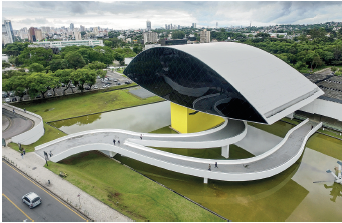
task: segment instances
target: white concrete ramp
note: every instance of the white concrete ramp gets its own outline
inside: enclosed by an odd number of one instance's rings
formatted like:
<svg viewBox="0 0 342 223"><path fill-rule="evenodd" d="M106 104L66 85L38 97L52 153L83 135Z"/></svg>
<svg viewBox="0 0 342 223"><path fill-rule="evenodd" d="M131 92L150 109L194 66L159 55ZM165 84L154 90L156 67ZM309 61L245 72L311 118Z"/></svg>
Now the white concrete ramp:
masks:
<svg viewBox="0 0 342 223"><path fill-rule="evenodd" d="M103 129L87 131L69 135L44 144L36 147L36 153L43 158L45 150L48 153L52 152L51 161L57 162L77 153L94 150L104 150L108 151L113 155L118 153L145 163L169 170L198 177L203 177L205 183L210 179L229 181L246 181L262 179L275 175L285 170L298 160L304 149L307 140L315 131L321 127L322 123L318 124L312 123L306 120L290 130L280 143L270 150L253 158L237 160L218 160L197 158L179 155L150 148L145 146L176 148L203 148L224 147L239 141L247 134L246 122L230 120L217 128L197 133L185 134L155 134L140 133L123 130L113 129ZM216 161L219 168L213 168ZM210 163L211 165L211 170L207 170ZM116 139L116 144L113 143L113 139Z"/></svg>

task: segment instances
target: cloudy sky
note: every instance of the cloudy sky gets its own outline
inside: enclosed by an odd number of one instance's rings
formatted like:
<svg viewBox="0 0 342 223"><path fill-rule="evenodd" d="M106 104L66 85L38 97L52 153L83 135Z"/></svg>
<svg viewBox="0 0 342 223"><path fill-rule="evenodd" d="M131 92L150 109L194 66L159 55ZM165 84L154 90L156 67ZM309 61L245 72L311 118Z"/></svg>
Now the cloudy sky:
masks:
<svg viewBox="0 0 342 223"><path fill-rule="evenodd" d="M315 1L296 2L286 1L279 2L245 1L228 1L223 2L207 1L117 1L25 1L2 1L2 20L8 19L12 21L13 29L17 30L23 27L37 27L46 26L59 27L64 26L69 27L70 23L74 23L76 28L82 25L86 27L100 26L104 28L125 29L134 28L146 28L146 20L150 20L153 28L163 27L167 24L186 26L191 26L191 23L197 23L197 27L215 27L217 21L219 27L238 26L236 25L248 26L252 21L252 25L259 26L281 24L308 24L325 22L330 21L342 21L342 1L323 2Z"/></svg>

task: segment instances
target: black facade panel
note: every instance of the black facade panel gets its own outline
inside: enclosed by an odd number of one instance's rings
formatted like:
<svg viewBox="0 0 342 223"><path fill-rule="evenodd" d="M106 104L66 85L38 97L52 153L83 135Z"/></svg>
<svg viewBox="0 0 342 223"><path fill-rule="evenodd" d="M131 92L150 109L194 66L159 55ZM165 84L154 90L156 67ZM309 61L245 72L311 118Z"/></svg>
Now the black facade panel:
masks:
<svg viewBox="0 0 342 223"><path fill-rule="evenodd" d="M207 113L235 119L244 120L262 123L267 123L263 118L255 109L235 88L216 72L204 63L191 55L175 49L164 47L156 47L143 52L133 59L123 73L132 80L144 88L165 99L186 107Z"/></svg>

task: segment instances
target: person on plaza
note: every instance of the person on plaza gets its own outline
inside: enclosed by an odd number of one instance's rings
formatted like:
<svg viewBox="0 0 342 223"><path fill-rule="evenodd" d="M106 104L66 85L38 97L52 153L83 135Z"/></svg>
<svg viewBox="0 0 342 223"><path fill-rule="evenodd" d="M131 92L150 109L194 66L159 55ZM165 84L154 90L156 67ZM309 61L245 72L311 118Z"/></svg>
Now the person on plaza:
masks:
<svg viewBox="0 0 342 223"><path fill-rule="evenodd" d="M114 138L113 140L114 146L116 141Z"/></svg>
<svg viewBox="0 0 342 223"><path fill-rule="evenodd" d="M14 107L13 109L13 113L15 113Z"/></svg>
<svg viewBox="0 0 342 223"><path fill-rule="evenodd" d="M50 152L49 156L50 154L50 157L53 155L51 151Z"/></svg>
<svg viewBox="0 0 342 223"><path fill-rule="evenodd" d="M140 139L142 140L142 135L141 133Z"/></svg>
<svg viewBox="0 0 342 223"><path fill-rule="evenodd" d="M215 168L218 168L217 163L216 161L215 164Z"/></svg>
<svg viewBox="0 0 342 223"><path fill-rule="evenodd" d="M24 112L26 113L26 108L24 108Z"/></svg>
<svg viewBox="0 0 342 223"><path fill-rule="evenodd" d="M24 148L23 149L23 154L25 155L26 152Z"/></svg>
<svg viewBox="0 0 342 223"><path fill-rule="evenodd" d="M118 145L120 145L120 140L118 140Z"/></svg>
<svg viewBox="0 0 342 223"><path fill-rule="evenodd" d="M211 165L209 163L209 166L208 170L211 171Z"/></svg>
<svg viewBox="0 0 342 223"><path fill-rule="evenodd" d="M22 151L21 156L23 159L23 153Z"/></svg>

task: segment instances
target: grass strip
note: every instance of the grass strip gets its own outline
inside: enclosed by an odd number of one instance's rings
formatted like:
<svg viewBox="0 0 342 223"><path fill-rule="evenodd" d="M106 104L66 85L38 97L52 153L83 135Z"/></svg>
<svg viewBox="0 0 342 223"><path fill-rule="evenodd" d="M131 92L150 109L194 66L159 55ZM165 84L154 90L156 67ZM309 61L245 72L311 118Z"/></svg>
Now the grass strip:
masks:
<svg viewBox="0 0 342 223"><path fill-rule="evenodd" d="M171 222L211 222L224 221L222 219L163 187L124 166L97 152L93 151L78 154L70 157L58 163L49 162L49 166L44 166L57 174L61 171L68 173L67 180L84 191L136 221Z"/></svg>
<svg viewBox="0 0 342 223"><path fill-rule="evenodd" d="M25 148L25 151L28 152L32 152L34 151L36 146L40 145L58 138L65 136L66 134L59 130L45 123L44 122L44 127L45 131L44 135L36 142L32 144L28 145L22 145L22 148ZM19 151L19 148L17 143L14 143L12 142L8 144L9 147L17 151Z"/></svg>
<svg viewBox="0 0 342 223"><path fill-rule="evenodd" d="M37 114L41 116L45 122L51 122L51 121L69 118L85 115L97 112L103 112L123 108L147 104L162 101L165 100L157 96L149 97L151 98L142 99L134 97L128 93L129 89L124 89L120 90L111 91L103 92L88 92L85 94L80 94L70 95L67 97L61 97L46 101L37 101L25 102L17 103L16 106L20 107Z"/></svg>

